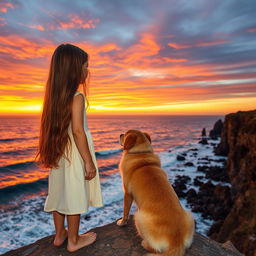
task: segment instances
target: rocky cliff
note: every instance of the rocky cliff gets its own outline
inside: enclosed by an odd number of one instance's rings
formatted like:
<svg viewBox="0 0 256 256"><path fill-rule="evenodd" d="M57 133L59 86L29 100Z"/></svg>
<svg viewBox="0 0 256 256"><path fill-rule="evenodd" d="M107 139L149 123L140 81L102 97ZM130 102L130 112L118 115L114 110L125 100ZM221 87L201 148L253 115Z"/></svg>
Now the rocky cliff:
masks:
<svg viewBox="0 0 256 256"><path fill-rule="evenodd" d="M131 217L127 227L119 227L114 223L91 230L97 233L97 241L93 244L85 248L83 248L73 253L69 253L66 249L66 243L62 246L58 248L53 246L52 242L53 240L53 236L46 237L30 245L6 253L4 256L67 256L69 255L76 256L140 256L145 255L146 251L140 245L141 240L136 231ZM186 252L186 256L242 256L233 246L229 241L223 245L198 234L195 234L193 243L190 249Z"/></svg>
<svg viewBox="0 0 256 256"><path fill-rule="evenodd" d="M229 213L221 225L219 225L219 229L211 234L211 238L221 242L228 240L232 241L238 250L249 256L256 256L256 110L253 111L239 112L227 115L225 118L224 125L221 136L221 142L216 149L216 154L228 156L226 170L232 185L231 192L231 196L234 203Z"/></svg>

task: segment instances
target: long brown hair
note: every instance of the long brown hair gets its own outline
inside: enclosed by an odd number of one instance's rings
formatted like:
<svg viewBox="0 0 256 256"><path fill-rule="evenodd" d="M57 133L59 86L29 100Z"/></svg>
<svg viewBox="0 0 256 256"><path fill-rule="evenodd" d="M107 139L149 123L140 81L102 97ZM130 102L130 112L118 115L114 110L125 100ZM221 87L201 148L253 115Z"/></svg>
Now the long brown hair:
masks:
<svg viewBox="0 0 256 256"><path fill-rule="evenodd" d="M38 150L35 159L38 165L44 168L58 168L59 164L58 163L62 155L70 162L66 149L69 151L71 146L71 141L68 133L68 129L72 115L72 109L73 97L79 86L82 82L85 95L86 95L86 87L85 82L89 73L85 74L83 71L83 66L88 60L88 54L80 48L70 44L61 44L56 49L53 54L51 61L48 79L46 84L40 129Z"/></svg>

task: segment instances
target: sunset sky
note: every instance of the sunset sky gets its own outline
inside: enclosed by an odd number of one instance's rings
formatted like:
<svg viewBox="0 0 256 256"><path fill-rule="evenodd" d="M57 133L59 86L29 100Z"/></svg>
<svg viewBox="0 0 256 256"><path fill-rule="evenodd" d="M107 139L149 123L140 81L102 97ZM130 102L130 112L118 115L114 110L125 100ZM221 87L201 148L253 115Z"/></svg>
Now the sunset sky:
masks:
<svg viewBox="0 0 256 256"><path fill-rule="evenodd" d="M225 114L242 110L256 109L256 2L252 0L175 0L107 0L55 0L16 0L10 1L0 0L0 114L8 114L41 113L45 82L47 78L50 59L55 48L61 43L73 43L88 52L90 56L89 66L92 74L89 92L90 109L89 113L102 114Z"/></svg>

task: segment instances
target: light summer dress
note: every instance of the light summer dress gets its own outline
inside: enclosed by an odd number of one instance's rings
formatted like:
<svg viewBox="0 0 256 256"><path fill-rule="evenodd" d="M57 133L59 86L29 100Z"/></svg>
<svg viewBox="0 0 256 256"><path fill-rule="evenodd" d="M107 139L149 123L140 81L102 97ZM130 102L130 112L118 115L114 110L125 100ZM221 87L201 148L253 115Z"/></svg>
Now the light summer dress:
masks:
<svg viewBox="0 0 256 256"><path fill-rule="evenodd" d="M58 169L51 168L48 179L48 195L45 202L44 211L48 212L55 211L68 215L79 214L87 212L89 206L99 207L103 206L102 194L100 184L99 173L95 154L93 140L87 124L86 114L86 110L84 110L84 130L87 137L89 148L96 170L96 175L91 181L85 180L85 171L84 162L75 143L71 127L71 121L68 130L71 141L70 163L62 156L60 160ZM79 94L83 94L77 91L74 97Z"/></svg>

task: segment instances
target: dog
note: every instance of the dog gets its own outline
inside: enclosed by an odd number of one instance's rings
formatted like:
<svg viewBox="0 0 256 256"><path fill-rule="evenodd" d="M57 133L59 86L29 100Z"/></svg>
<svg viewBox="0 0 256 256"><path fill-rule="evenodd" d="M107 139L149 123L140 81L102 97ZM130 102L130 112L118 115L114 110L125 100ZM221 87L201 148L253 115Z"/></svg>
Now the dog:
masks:
<svg viewBox="0 0 256 256"><path fill-rule="evenodd" d="M152 252L146 255L179 256L183 256L186 249L190 247L193 239L195 224L194 219L191 213L183 209L175 192L168 180L166 173L161 167L160 159L153 151L149 134L136 130L130 130L120 136L120 143L123 147L123 152L119 166L122 182L124 194L123 217L117 221L117 226L124 226L128 223L129 213L133 200L135 201L138 209L134 216L135 224L137 230L142 239L142 245L147 251Z"/></svg>

